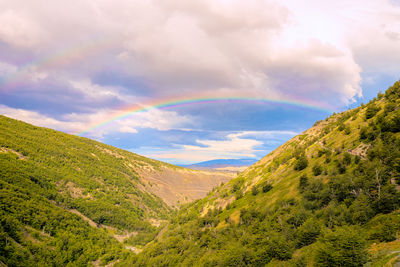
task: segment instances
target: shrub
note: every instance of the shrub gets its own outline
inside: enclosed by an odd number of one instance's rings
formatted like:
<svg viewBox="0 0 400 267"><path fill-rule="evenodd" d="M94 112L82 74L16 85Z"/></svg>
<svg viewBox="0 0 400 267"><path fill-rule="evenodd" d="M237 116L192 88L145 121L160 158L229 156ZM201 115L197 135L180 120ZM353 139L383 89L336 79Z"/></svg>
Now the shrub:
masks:
<svg viewBox="0 0 400 267"><path fill-rule="evenodd" d="M346 135L349 135L351 132L351 130L349 126L346 126L345 131L344 131Z"/></svg>
<svg viewBox="0 0 400 267"><path fill-rule="evenodd" d="M308 160L307 159L304 155L302 156L298 159L296 161L294 166L294 170L298 170L299 171L304 169L307 168L308 164Z"/></svg>
<svg viewBox="0 0 400 267"><path fill-rule="evenodd" d="M370 104L367 108L366 110L365 117L367 119L369 119L375 116L375 114L381 109L374 104Z"/></svg>
<svg viewBox="0 0 400 267"><path fill-rule="evenodd" d="M307 187L309 185L308 178L306 175L302 175L299 180L299 187L301 191L304 191Z"/></svg>
<svg viewBox="0 0 400 267"><path fill-rule="evenodd" d="M273 189L271 188L273 188L271 184L267 183L268 184L265 184L262 188L263 193L265 193L271 190Z"/></svg>
<svg viewBox="0 0 400 267"><path fill-rule="evenodd" d="M390 114L392 115L387 117L383 121L381 125L381 127L382 131L387 132L391 132L396 133L400 131L400 110L397 110L394 114Z"/></svg>
<svg viewBox="0 0 400 267"><path fill-rule="evenodd" d="M352 158L350 154L346 152L344 155L343 162L345 165L350 165L352 160Z"/></svg>
<svg viewBox="0 0 400 267"><path fill-rule="evenodd" d="M321 174L322 173L322 169L321 165L317 164L315 165L314 165L312 169L314 176L317 176Z"/></svg>
<svg viewBox="0 0 400 267"><path fill-rule="evenodd" d="M331 159L328 155L325 160L326 163L330 163L331 161Z"/></svg>
<svg viewBox="0 0 400 267"><path fill-rule="evenodd" d="M258 188L256 187L258 186L253 186L252 189L252 193L253 195L257 195L259 192Z"/></svg>

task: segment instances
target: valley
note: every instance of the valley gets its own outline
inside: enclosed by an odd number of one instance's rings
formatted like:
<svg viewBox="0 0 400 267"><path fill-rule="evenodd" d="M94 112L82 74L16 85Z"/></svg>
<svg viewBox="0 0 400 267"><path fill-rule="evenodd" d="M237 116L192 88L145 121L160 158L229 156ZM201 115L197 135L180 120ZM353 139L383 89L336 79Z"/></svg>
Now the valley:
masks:
<svg viewBox="0 0 400 267"><path fill-rule="evenodd" d="M116 256L136 249L152 239L180 205L203 197L213 188L233 178L233 174L191 170L150 159L85 138L73 136L49 129L38 127L2 116L0 120L1 211L2 215L1 241L2 249L0 260L8 265L30 265L34 262L46 265L55 263L63 265L69 262L79 263L100 258L100 262L112 262ZM101 249L95 248L99 238L108 245ZM58 257L61 251L68 253L69 257ZM62 247L57 247L58 242L68 242ZM48 250L48 253L34 252L38 250ZM47 238L42 238L40 233L44 234ZM81 238L79 233L86 233ZM88 240L82 243L82 238ZM38 253L44 258L38 258Z"/></svg>
<svg viewBox="0 0 400 267"><path fill-rule="evenodd" d="M0 263L6 266L84 265L105 266L177 266L360 266L395 266L400 254L400 82L396 82L393 86L366 104L354 109L334 114L293 138L239 174L192 170L150 159L95 141L32 125L5 117L0 116L0 245Z"/></svg>

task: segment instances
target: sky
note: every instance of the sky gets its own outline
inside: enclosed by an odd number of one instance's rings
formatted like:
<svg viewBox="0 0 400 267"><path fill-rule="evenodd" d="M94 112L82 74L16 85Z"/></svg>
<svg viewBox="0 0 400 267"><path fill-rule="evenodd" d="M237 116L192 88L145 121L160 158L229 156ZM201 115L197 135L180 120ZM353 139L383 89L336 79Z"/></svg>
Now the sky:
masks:
<svg viewBox="0 0 400 267"><path fill-rule="evenodd" d="M338 1L200 0L73 0L69 1L21 0L0 0L0 114L38 125L93 139L143 155L175 164L186 164L215 159L261 158L283 143L334 112L339 112L367 102L400 78L400 1L370 0Z"/></svg>

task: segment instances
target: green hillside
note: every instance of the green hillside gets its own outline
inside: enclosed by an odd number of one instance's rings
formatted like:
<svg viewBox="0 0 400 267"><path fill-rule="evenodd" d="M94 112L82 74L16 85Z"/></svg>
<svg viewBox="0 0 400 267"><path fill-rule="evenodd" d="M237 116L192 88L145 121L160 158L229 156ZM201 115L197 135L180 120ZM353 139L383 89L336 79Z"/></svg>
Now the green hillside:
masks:
<svg viewBox="0 0 400 267"><path fill-rule="evenodd" d="M155 235L158 229L150 223L159 223L168 218L171 210L160 198L143 190L142 182L133 167L140 165L150 165L155 170L162 167L177 168L171 165L152 160L84 138L74 136L43 128L0 116L0 262L10 266L48 265L61 266L68 264L85 265L90 262L104 263L116 260L131 252L123 248L138 244L142 244Z"/></svg>
<svg viewBox="0 0 400 267"><path fill-rule="evenodd" d="M156 240L147 245L143 252L120 263L121 265L134 264L138 266L305 266L369 266L392 266L400 253L400 192L400 82L396 82L393 86L366 105L334 115L323 121L316 122L312 128L293 138L234 179L210 193L207 197L185 206Z"/></svg>

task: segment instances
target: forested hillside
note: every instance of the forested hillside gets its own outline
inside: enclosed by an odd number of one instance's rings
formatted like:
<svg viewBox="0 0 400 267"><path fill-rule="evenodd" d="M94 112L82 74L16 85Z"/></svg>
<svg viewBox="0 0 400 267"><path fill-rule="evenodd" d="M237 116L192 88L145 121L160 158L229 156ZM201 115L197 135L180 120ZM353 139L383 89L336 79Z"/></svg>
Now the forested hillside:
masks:
<svg viewBox="0 0 400 267"><path fill-rule="evenodd" d="M186 169L150 159L85 138L70 135L49 129L34 126L23 122L0 116L0 262L10 266L45 266L49 265L62 266L69 264L85 265L91 262L98 264L117 261L154 238L160 228L175 211L166 204L176 205L177 201L195 199L205 195L210 189L221 182L230 180L232 176L224 174L206 173ZM173 183L179 183L180 186L173 187ZM204 190L198 193L198 186Z"/></svg>
<svg viewBox="0 0 400 267"><path fill-rule="evenodd" d="M331 116L323 121L317 121L313 127L284 144L234 179L210 193L207 197L182 208L162 235L148 245L143 252L119 264L133 264L145 266L308 266L392 266L400 253L400 185L400 82L396 82L393 86L366 105Z"/></svg>

